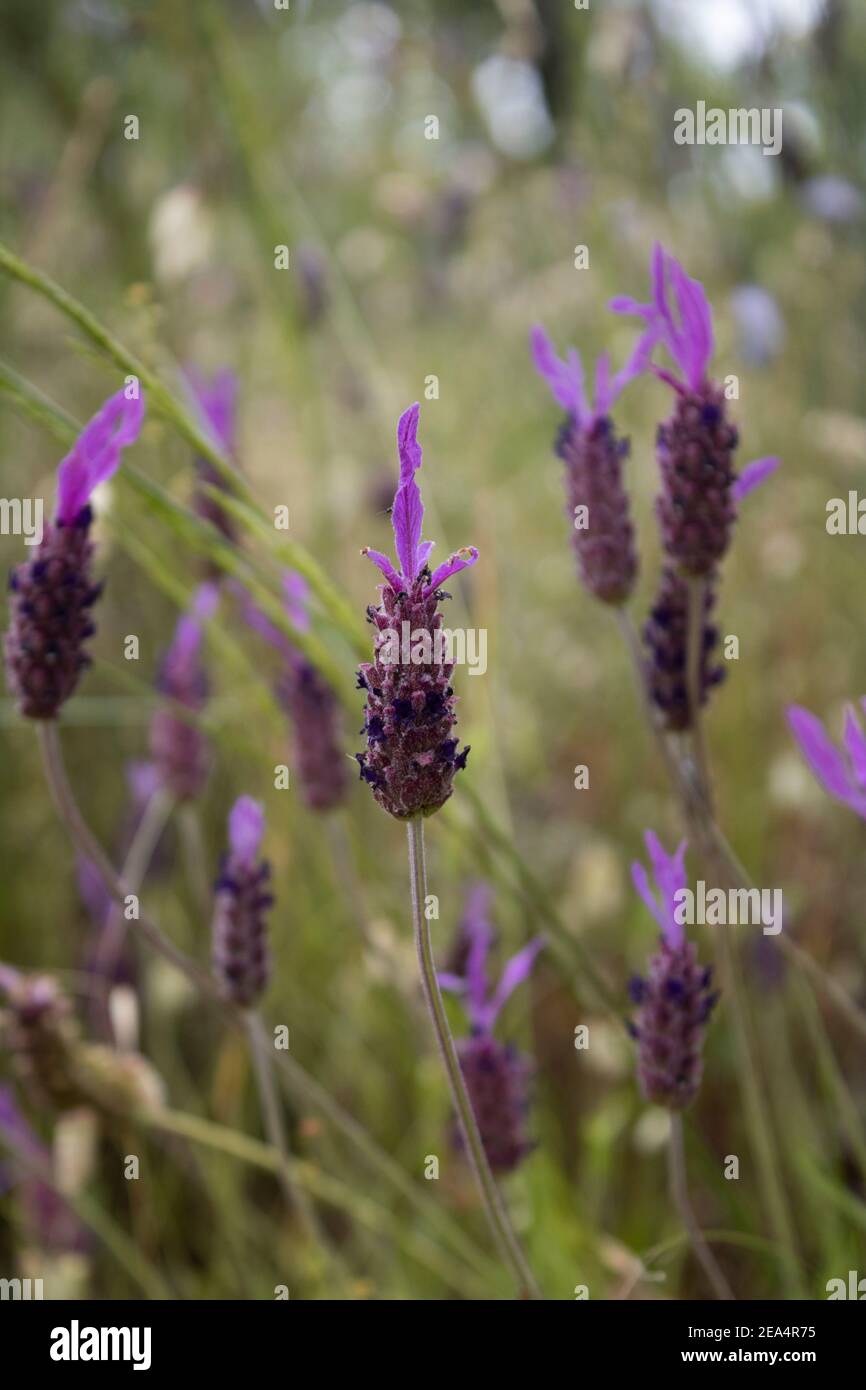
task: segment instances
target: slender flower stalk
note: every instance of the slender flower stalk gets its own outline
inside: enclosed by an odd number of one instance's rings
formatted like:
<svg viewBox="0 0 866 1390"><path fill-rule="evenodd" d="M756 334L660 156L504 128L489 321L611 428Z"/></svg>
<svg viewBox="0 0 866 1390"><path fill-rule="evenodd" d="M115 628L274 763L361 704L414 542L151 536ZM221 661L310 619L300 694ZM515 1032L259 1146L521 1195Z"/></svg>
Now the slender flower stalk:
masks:
<svg viewBox="0 0 866 1390"><path fill-rule="evenodd" d="M402 414L396 431L401 473L391 514L399 569L385 555L367 548L364 552L384 574L380 607L367 610L376 632L374 661L360 667L359 686L367 692L365 727L369 747L357 756L363 780L369 784L378 803L394 817L407 823L413 929L423 991L452 1096L452 1100L491 1230L522 1297L540 1297L512 1227L489 1165L443 1005L425 910L427 894L423 822L450 798L455 772L465 767L468 748L459 751L453 732L456 702L451 682L453 664L436 651L435 635L443 622L437 607L445 595L440 586L454 574L474 564L479 555L473 546L456 553L431 573L428 562L433 543L422 541L424 507L415 476L423 458L417 439L418 403ZM408 622L412 645L407 662L399 624Z"/></svg>
<svg viewBox="0 0 866 1390"><path fill-rule="evenodd" d="M671 1195L689 1239L690 1245L719 1301L734 1301L735 1297L710 1248L701 1230L693 1209L689 1194L682 1115L673 1112L670 1117L669 1168Z"/></svg>

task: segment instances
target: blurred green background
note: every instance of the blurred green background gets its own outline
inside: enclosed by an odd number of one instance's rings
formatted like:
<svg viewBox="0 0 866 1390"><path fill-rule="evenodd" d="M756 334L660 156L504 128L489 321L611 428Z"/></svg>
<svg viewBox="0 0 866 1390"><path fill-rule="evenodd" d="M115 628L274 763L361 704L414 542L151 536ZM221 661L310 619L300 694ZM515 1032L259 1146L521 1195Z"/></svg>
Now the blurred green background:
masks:
<svg viewBox="0 0 866 1390"><path fill-rule="evenodd" d="M528 327L542 320L558 344L624 362L635 328L605 311L611 294L646 296L649 250L659 238L706 287L715 310L716 374L739 376L740 460L777 452L784 466L744 507L719 594L720 628L741 644L706 719L722 824L759 884L782 886L800 943L864 1005L862 824L814 785L783 723L786 703L805 703L840 733L842 705L866 689L866 648L859 631L862 538L826 535L825 503L858 487L866 451L863 387L866 11L856 2L563 3L301 3L29 3L4 0L0 65L2 241L80 301L182 398L182 366L239 373L239 461L261 506L289 505L291 529L362 618L377 579L359 548L389 548L397 415L420 399L426 529L441 556L470 541L482 552L477 568L454 583L450 619L488 630L488 673L459 673L460 731L473 753L451 802L428 830L437 951L444 956L474 878L491 880L503 956L540 929L560 934L498 1026L534 1058L533 1155L505 1186L515 1222L548 1297L708 1297L664 1191L666 1117L640 1100L625 1032L626 982L653 947L653 928L628 879L648 825L670 845L681 830L642 721L615 623L577 585L553 442L559 414L528 360ZM347 808L322 819L272 781L290 746L258 644L229 611L206 648L214 693L206 717L219 759L193 825L174 818L167 868L142 894L166 932L206 960L209 922L196 893L196 872L215 875L228 805L244 791L265 801L277 900L268 1017L290 1025L292 1053L420 1188L418 1210L308 1103L289 1102L292 1143L324 1190L322 1212L351 1277L339 1296L380 1298L508 1297L467 1173L448 1147L448 1101L416 982L408 915L404 836L354 780ZM63 1262L63 1279L82 1297L169 1297L269 1297L282 1282L304 1297L339 1295L299 1259L273 1176L226 1152L106 1121L81 1190L109 1228ZM864 1257L863 1041L750 939L742 942L785 1189L797 1215L799 1289L812 1298ZM102 506L99 567L108 576L92 670L62 719L71 775L93 829L112 846L129 799L125 765L145 756L158 659L201 572L201 559L120 472ZM4 698L0 799L0 960L55 973L75 995L91 923L76 891L74 860L43 783L34 736ZM740 1296L782 1297L787 1286L748 1155L730 1017L723 1004L709 1034L705 1083L687 1128L694 1203ZM260 1126L243 1047L161 965L140 959L140 1047L162 1078L171 1107L256 1136ZM3 381L21 377L83 422L122 377L42 296L2 276ZM615 419L633 441L628 476L642 557L634 617L642 622L660 567L653 517L655 424L669 412L669 391L648 377L626 392ZM673 111L696 104L784 108L784 149L676 147ZM62 445L2 393L0 495L50 497ZM152 413L130 459L187 508L195 455L171 424ZM346 755L361 747L362 698L351 690L357 654L320 609L313 624L344 684ZM11 1189L0 1201L0 1271L45 1267ZM622 1007L608 1010L584 977L571 946L584 947ZM243 546L276 586L277 560L251 535ZM456 1249L438 1214L457 1220L479 1262ZM122 1155L141 1154L142 1179L123 1182ZM742 1155L741 1181L723 1181L723 1157ZM0 536L6 566L21 558L20 538ZM441 1156L440 1182L423 1182L426 1154ZM126 634L140 636L140 661L123 660ZM701 958L713 958L712 930L697 930ZM578 763L590 765L590 790L573 789ZM572 1046L579 1023L591 1025L588 1052ZM55 1121L37 1111L31 1121L47 1140ZM289 246L290 269L273 268L277 245ZM574 269L575 246L589 247L589 268Z"/></svg>

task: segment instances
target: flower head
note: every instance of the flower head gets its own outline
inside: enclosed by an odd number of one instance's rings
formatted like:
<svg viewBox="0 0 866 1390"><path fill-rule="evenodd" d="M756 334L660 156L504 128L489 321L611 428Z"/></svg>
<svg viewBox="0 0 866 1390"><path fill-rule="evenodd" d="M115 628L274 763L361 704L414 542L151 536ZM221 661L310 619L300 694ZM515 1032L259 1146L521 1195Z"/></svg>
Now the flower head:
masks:
<svg viewBox="0 0 866 1390"><path fill-rule="evenodd" d="M660 948L650 960L646 978L635 977L630 984L630 995L637 1008L636 1021L629 1027L638 1044L638 1073L642 1090L647 1099L672 1109L681 1109L691 1103L698 1091L702 1073L702 1053L706 1024L719 995L711 991L712 967L700 967L694 945L686 941L684 928L679 918L677 895L687 887L685 864L686 842L682 841L673 855L669 855L651 830L644 836L656 887L651 886L645 867L638 861L631 866L634 885L661 930Z"/></svg>
<svg viewBox="0 0 866 1390"><path fill-rule="evenodd" d="M454 773L465 766L469 748L460 749L451 732L456 721L454 692L450 682L453 666L443 632L439 603L447 596L440 588L447 578L475 563L479 552L471 546L453 554L431 574L428 564L432 543L421 539L424 509L415 475L423 458L417 440L418 404L402 414L397 431L401 475L391 512L399 570L387 556L368 548L364 552L379 568L385 579L378 608L368 608L368 618L376 630L374 660L361 666L358 675L359 686L367 692L365 725L368 749L356 755L362 779L368 782L379 805L401 820L438 811L451 794Z"/></svg>
<svg viewBox="0 0 866 1390"><path fill-rule="evenodd" d="M133 443L140 432L145 405L139 393L130 398L127 387L110 398L85 428L58 470L56 511L32 557L16 566L9 581L12 594L10 624L5 640L7 682L24 717L54 719L90 663L85 642L96 633L91 611L102 590L92 579L91 498L93 491L119 468L122 449Z"/></svg>
<svg viewBox="0 0 866 1390"><path fill-rule="evenodd" d="M627 365L611 379L608 355L601 355L596 364L594 404L586 399L582 362L576 349L570 347L565 359L559 359L542 326L536 326L531 333L531 348L536 369L547 382L556 401L568 412L555 447L566 468L567 513L573 523L571 534L581 581L598 600L616 604L624 602L632 590L638 565L628 501L622 481L623 464L629 453L629 441L616 436L608 413L623 387L645 368L655 339L648 333L639 341Z"/></svg>
<svg viewBox="0 0 866 1390"><path fill-rule="evenodd" d="M849 704L846 709L843 736L844 753L830 739L820 720L803 707L792 705L787 710L788 723L813 773L828 793L848 806L862 817L866 818L866 738L854 707ZM862 709L866 710L866 699L860 701Z"/></svg>
<svg viewBox="0 0 866 1390"><path fill-rule="evenodd" d="M244 795L232 807L228 820L229 849L216 884L212 934L214 971L227 999L243 1009L254 1005L266 987L270 972L270 959L267 940L266 914L274 901L267 887L270 876L270 865L259 857L265 825L263 805Z"/></svg>
<svg viewBox="0 0 866 1390"><path fill-rule="evenodd" d="M710 575L729 547L738 502L762 482L779 465L776 457L758 459L737 476L733 460L739 437L736 427L728 420L725 390L707 375L714 344L711 306L700 282L689 277L678 261L657 244L651 258L651 300L644 305L629 297L617 297L609 303L614 312L640 315L647 324L638 346L645 351L660 342L666 347L680 374L650 364L652 370L678 393L673 415L657 428L657 454L663 486L655 508L666 554L683 574L699 577Z"/></svg>

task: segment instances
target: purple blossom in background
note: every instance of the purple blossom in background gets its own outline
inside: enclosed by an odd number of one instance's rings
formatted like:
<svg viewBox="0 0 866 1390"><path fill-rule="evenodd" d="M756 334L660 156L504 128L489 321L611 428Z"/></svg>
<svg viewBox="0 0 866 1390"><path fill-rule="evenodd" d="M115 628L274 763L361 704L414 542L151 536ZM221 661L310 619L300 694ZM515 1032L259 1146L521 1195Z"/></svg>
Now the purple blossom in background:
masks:
<svg viewBox="0 0 866 1390"><path fill-rule="evenodd" d="M158 689L167 699L197 714L203 710L208 696L208 681L201 659L203 626L215 613L219 600L219 590L214 583L199 586L190 611L178 621L173 640L163 659L157 682ZM210 750L206 737L194 723L184 719L169 705L156 710L151 720L149 737L151 754L160 784L179 801L190 801L200 795L209 772Z"/></svg>
<svg viewBox="0 0 866 1390"><path fill-rule="evenodd" d="M51 1168L51 1153L39 1139L18 1107L12 1087L0 1086L0 1134L10 1142L12 1154L0 1162L0 1198L14 1189L17 1193L27 1240L46 1254L74 1253L86 1250L90 1244L87 1232L70 1206L59 1193L32 1173L27 1160Z"/></svg>
<svg viewBox="0 0 866 1390"><path fill-rule="evenodd" d="M252 602L245 593L242 597L242 610L245 622L281 654L284 666L275 687L277 698L291 719L293 731L293 762L304 803L311 809L324 812L333 809L344 800L348 789L348 762L341 745L341 718L339 702L334 690L321 674L291 642ZM282 582L286 613L295 628L303 632L309 630L308 587L302 576L292 571L285 571Z"/></svg>
<svg viewBox="0 0 866 1390"><path fill-rule="evenodd" d="M699 577L711 574L729 547L737 502L779 465L777 458L757 460L737 479L732 458L738 443L738 431L728 420L724 389L707 375L714 344L711 308L701 283L690 278L679 263L657 243L651 259L651 301L645 305L625 295L611 300L610 309L619 314L638 314L648 325L640 345L645 346L647 334L666 347L679 373L652 365L651 369L677 393L674 414L657 429L657 454L663 487L655 505L666 553L683 574ZM669 295L673 297L676 312L671 308Z"/></svg>
<svg viewBox="0 0 866 1390"><path fill-rule="evenodd" d="M259 857L265 825L263 806L248 796L242 796L234 805L228 818L229 848L216 883L212 935L213 968L226 998L239 1007L248 1008L255 1004L266 988L270 973L270 956L267 939L266 914L274 901L267 887L270 877L270 865Z"/></svg>
<svg viewBox="0 0 866 1390"><path fill-rule="evenodd" d="M673 856L668 855L653 832L646 831L645 840L655 883L653 887L644 865L636 861L632 866L633 884L660 928L660 950L650 959L647 978L635 977L630 984L630 996L637 1009L635 1022L629 1027L638 1044L637 1070L642 1092L647 1100L677 1111L689 1105L698 1093L703 1069L702 1052L707 1022L719 995L711 991L712 967L700 967L694 945L686 941L685 930L676 918L676 893L688 887L685 866L686 841L681 842Z"/></svg>
<svg viewBox="0 0 866 1390"><path fill-rule="evenodd" d="M460 994L464 999L472 1035L458 1043L457 1052L490 1167L495 1172L511 1172L533 1147L525 1132L531 1064L510 1045L502 1044L491 1033L500 1011L515 989L527 978L544 943L540 936L516 954L506 965L494 990L489 989L487 962L494 935L487 913L479 910L480 900L476 891L472 910L463 919L467 948L463 973L439 972L440 987ZM454 1141L462 1148L460 1129L454 1125Z"/></svg>
<svg viewBox="0 0 866 1390"><path fill-rule="evenodd" d="M184 375L202 425L216 447L228 457L234 459L236 452L236 425L238 382L236 374L228 368L220 370L209 380L194 368L188 367ZM197 515L214 526L233 545L238 537L232 517L198 485L194 491L192 505ZM226 492L225 479L208 459L199 457L196 461L196 473L198 482ZM211 577L219 577L218 569Z"/></svg>
<svg viewBox="0 0 866 1390"><path fill-rule="evenodd" d="M424 508L415 476L423 457L416 438L420 407L416 403L401 416L397 431L401 475L391 511L399 569L385 555L366 547L363 552L378 566L385 579L378 608L368 607L368 618L376 630L374 661L360 666L357 683L367 693L364 731L367 737L367 751L356 754L362 779L369 784L379 805L400 820L435 813L450 796L455 772L465 767L469 748L458 749L458 740L450 735L456 722L456 702L451 683L453 665L438 648L437 636L443 625L438 605L447 596L440 587L449 577L475 563L479 554L473 546L457 551L431 573L428 562L433 543L421 540ZM411 636L411 650L422 659L403 661L403 632Z"/></svg>
<svg viewBox="0 0 866 1390"><path fill-rule="evenodd" d="M444 968L446 976L460 977L465 975L468 958L479 924L489 922L493 896L491 887L487 882L480 880L471 885L467 892L463 914L458 924ZM493 938L490 944L496 944Z"/></svg>
<svg viewBox="0 0 866 1390"><path fill-rule="evenodd" d="M655 338L648 332L639 342L627 365L611 379L607 354L597 360L594 405L585 398L583 365L575 348L570 348L565 360L558 357L542 326L536 326L531 333L531 347L535 368L547 382L556 401L567 413L555 447L566 468L567 514L573 523L572 538L581 582L598 600L619 605L631 594L637 571L638 563L628 501L622 482L622 466L629 453L629 440L617 439L609 413L621 390L646 367ZM577 509L586 508L586 525L577 525L584 517Z"/></svg>
<svg viewBox="0 0 866 1390"><path fill-rule="evenodd" d="M137 440L145 411L141 395L129 400L126 387L111 397L83 430L73 448L59 466L56 511L32 557L16 566L11 575L10 625L5 640L7 683L24 717L53 720L76 687L83 671L92 663L84 644L96 633L91 611L103 588L92 581L91 566L94 549L90 536L92 517L90 499L95 488L111 477L120 465L122 450Z"/></svg>
<svg viewBox="0 0 866 1390"><path fill-rule="evenodd" d="M828 793L848 806L862 817L866 819L866 738L854 707L849 704L846 709L843 737L844 753L833 743L820 720L804 708L793 704L786 711L787 720L805 758L817 779ZM861 699L861 708L866 709L866 699Z"/></svg>
<svg viewBox="0 0 866 1390"><path fill-rule="evenodd" d="M659 590L642 631L646 655L645 670L646 688L665 728L676 732L692 727L693 718L688 689L687 655L688 623L688 588L686 582L671 565L663 567ZM725 679L726 670L712 661L719 641L718 628L709 620L716 602L712 575L703 593L704 618L703 645L699 669L702 706L706 703L712 690Z"/></svg>

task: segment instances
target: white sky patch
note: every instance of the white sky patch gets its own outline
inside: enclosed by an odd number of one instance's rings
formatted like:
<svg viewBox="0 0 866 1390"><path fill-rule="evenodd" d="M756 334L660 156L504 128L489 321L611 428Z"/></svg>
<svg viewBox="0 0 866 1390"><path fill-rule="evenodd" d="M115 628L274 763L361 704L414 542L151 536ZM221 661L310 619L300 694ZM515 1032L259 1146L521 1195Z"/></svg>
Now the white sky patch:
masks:
<svg viewBox="0 0 866 1390"><path fill-rule="evenodd" d="M493 55L480 64L473 73L472 86L474 96L484 118L492 141L502 153L518 159L530 159L547 147L554 138L554 127L547 107L541 80L536 69L529 63L500 55Z"/></svg>
<svg viewBox="0 0 866 1390"><path fill-rule="evenodd" d="M686 49L697 49L705 61L716 68L728 70L761 53L769 41L782 35L795 38L806 35L820 17L823 0L651 0L665 32Z"/></svg>

